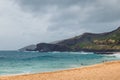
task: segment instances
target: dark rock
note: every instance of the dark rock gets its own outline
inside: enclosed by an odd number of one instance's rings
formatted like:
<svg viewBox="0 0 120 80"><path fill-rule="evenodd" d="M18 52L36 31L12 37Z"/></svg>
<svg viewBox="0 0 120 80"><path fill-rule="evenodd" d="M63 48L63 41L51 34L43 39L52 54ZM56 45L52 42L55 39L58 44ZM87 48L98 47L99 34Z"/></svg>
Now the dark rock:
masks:
<svg viewBox="0 0 120 80"><path fill-rule="evenodd" d="M36 50L41 51L39 52L43 52L56 51L68 51L72 50L68 47L63 45L52 44L46 43L39 43L41 44L37 44L37 46Z"/></svg>

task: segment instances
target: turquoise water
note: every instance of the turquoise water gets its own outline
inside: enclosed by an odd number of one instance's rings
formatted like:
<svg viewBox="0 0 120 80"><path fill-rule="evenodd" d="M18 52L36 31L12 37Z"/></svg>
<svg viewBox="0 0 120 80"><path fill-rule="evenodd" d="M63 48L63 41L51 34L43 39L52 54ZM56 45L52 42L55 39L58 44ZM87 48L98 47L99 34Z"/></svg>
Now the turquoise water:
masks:
<svg viewBox="0 0 120 80"><path fill-rule="evenodd" d="M47 72L52 71L63 70L73 68L78 68L78 67L90 65L103 62L104 61L120 60L120 59L119 55L115 54L116 55L103 55L90 53L84 52L50 52L44 53L46 52L26 52L10 51L0 51L0 75L4 75L21 74L34 73Z"/></svg>

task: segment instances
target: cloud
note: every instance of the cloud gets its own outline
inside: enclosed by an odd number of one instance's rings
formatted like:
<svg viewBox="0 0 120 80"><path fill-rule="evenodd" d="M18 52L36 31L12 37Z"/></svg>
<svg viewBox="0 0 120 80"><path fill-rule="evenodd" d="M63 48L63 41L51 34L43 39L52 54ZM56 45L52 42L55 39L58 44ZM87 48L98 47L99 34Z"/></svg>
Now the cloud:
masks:
<svg viewBox="0 0 120 80"><path fill-rule="evenodd" d="M1 0L0 3L0 40L0 49L17 49L23 46L25 46L31 44L42 42L50 42L67 38L79 35L85 32L101 32L110 31L118 27L119 26L120 18L120 4L119 6L120 1L118 0Z"/></svg>
<svg viewBox="0 0 120 80"><path fill-rule="evenodd" d="M120 15L119 17L120 13L120 4L119 6L120 1L118 0L104 0L106 1L101 0L97 0L96 5L94 5L94 10L91 12L89 17L87 21L90 21L90 18L92 23L93 22L99 22L97 23L103 22L103 23L107 22L111 22L120 21ZM91 19L92 17L93 19Z"/></svg>
<svg viewBox="0 0 120 80"><path fill-rule="evenodd" d="M1 50L8 49L17 49L23 46L35 43L40 42L45 40L43 35L47 35L46 34L47 25L50 23L48 21L50 16L48 15L42 16L41 19L35 18L30 14L28 13L24 13L24 12L20 10L19 6L14 3L15 2L10 2L9 0L5 0L3 1L4 0L0 1L0 18L1 16L0 20L1 24L0 22L0 45L1 43L0 48ZM43 36L41 39L40 36ZM43 17L45 18L42 18Z"/></svg>
<svg viewBox="0 0 120 80"><path fill-rule="evenodd" d="M106 1L100 0L30 0L29 2L25 0L18 0L18 3L21 7L29 12L34 15L35 15L36 13L38 18L40 13L44 13L53 14L53 16L51 18L51 24L54 24L50 26L49 27L48 29L53 31L54 30L68 27L68 29L71 28L77 29L77 30L82 28L91 29L92 26L87 27L85 26L89 26L84 24L88 24L92 25L93 24L95 24L99 27L100 26L96 24L99 24L103 23L103 27L107 26L108 24L113 23L113 25L116 24L116 26L120 24L116 22L119 22L120 20L120 15L119 17L120 11L120 7L119 3L120 1L118 0L104 0ZM95 31L95 30L100 32L98 28L98 30L94 29L91 31ZM109 27L108 28L109 30Z"/></svg>

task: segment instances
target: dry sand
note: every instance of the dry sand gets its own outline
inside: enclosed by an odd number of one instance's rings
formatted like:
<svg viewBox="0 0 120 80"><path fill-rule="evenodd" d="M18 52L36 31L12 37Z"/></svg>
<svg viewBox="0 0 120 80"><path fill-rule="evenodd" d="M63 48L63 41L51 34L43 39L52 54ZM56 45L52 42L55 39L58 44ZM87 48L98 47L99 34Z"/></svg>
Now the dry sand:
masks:
<svg viewBox="0 0 120 80"><path fill-rule="evenodd" d="M67 70L52 72L43 73L35 74L18 75L16 76L2 76L1 75L0 80L120 80L120 61L112 61L114 62L109 62L95 65L86 67L79 68Z"/></svg>

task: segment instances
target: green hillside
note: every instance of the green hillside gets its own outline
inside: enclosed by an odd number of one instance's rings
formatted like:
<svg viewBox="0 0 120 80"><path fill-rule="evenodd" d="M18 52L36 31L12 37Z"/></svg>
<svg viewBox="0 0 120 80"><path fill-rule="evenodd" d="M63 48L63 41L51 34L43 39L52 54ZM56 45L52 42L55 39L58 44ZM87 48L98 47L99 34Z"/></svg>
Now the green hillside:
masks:
<svg viewBox="0 0 120 80"><path fill-rule="evenodd" d="M73 38L65 40L62 41L57 44L60 44L65 45L70 47L74 51L79 50L77 51L82 50L114 50L112 51L116 50L120 50L120 26L119 28L111 32L103 33L99 34L87 33L82 34L84 35L77 36Z"/></svg>

